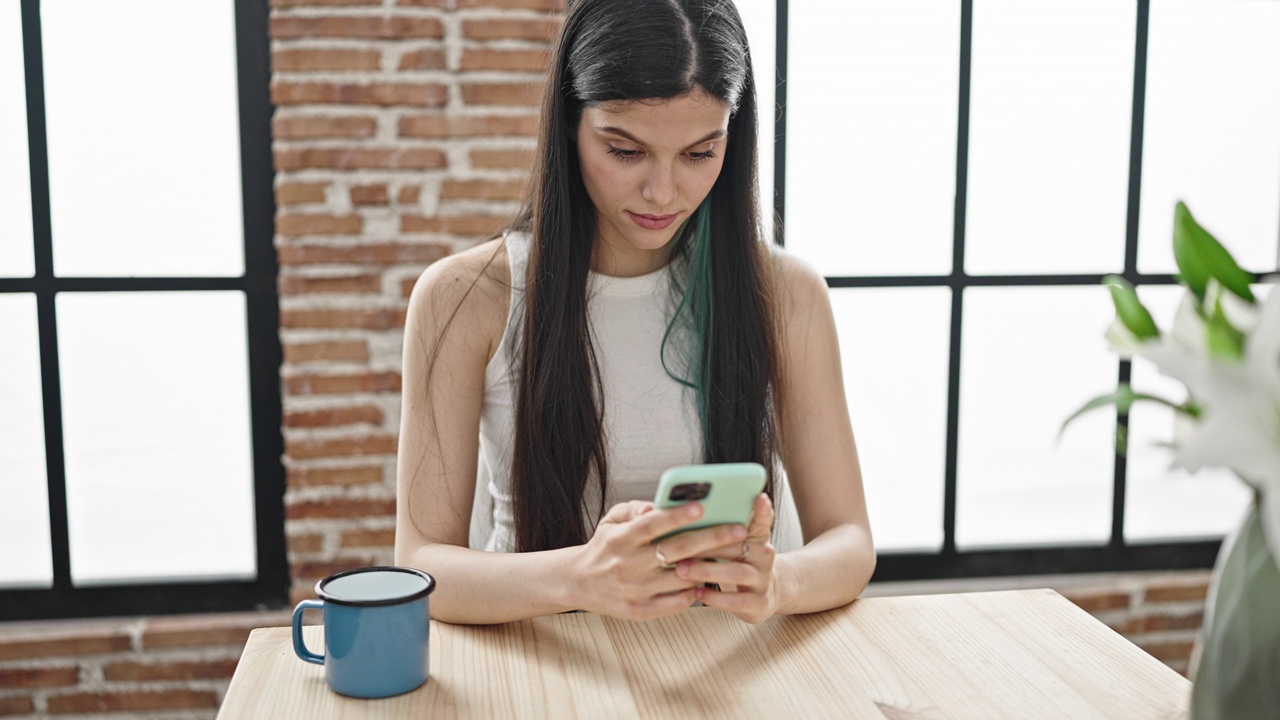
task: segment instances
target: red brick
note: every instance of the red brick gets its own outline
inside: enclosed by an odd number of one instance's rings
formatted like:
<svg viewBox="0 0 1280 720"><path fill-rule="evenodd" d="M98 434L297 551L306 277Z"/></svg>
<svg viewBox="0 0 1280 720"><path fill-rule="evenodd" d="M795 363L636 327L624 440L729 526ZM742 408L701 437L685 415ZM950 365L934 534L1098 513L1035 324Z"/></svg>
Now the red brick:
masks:
<svg viewBox="0 0 1280 720"><path fill-rule="evenodd" d="M529 114L513 115L448 115L438 114L413 115L401 118L398 128L399 136L406 137L440 138L461 137L531 137L537 135L538 119L536 115Z"/></svg>
<svg viewBox="0 0 1280 720"><path fill-rule="evenodd" d="M310 533L311 534L289 535L287 539L288 550L290 554L297 553L315 553L323 550L323 536L318 534Z"/></svg>
<svg viewBox="0 0 1280 720"><path fill-rule="evenodd" d="M562 11L565 7L565 0L456 0L458 9L484 8L489 9L525 9L547 11Z"/></svg>
<svg viewBox="0 0 1280 720"><path fill-rule="evenodd" d="M388 530L359 530L342 532L340 545L345 548L394 548L395 530Z"/></svg>
<svg viewBox="0 0 1280 720"><path fill-rule="evenodd" d="M442 185L440 199L516 200L521 199L524 195L527 184L524 180L446 180Z"/></svg>
<svg viewBox="0 0 1280 720"><path fill-rule="evenodd" d="M1145 589L1144 602L1149 603L1179 602L1192 601L1202 601L1206 598L1208 591L1208 580L1185 583L1151 584Z"/></svg>
<svg viewBox="0 0 1280 720"><path fill-rule="evenodd" d="M281 315L281 327L291 329L309 328L385 330L403 328L406 313L404 309L373 309L369 310L282 310Z"/></svg>
<svg viewBox="0 0 1280 720"><path fill-rule="evenodd" d="M202 708L216 708L218 704L216 693L209 691L179 690L168 690L155 692L136 691L103 693L82 693L48 697L48 711L52 714L59 714Z"/></svg>
<svg viewBox="0 0 1280 720"><path fill-rule="evenodd" d="M409 263L428 264L448 255L449 247L436 243L406 243L381 243L337 246L310 244L293 244L280 247L278 252L281 265L333 264L354 265L387 265Z"/></svg>
<svg viewBox="0 0 1280 720"><path fill-rule="evenodd" d="M307 169L410 169L414 170L442 168L447 166L447 157L443 151L433 148L305 148L297 149L277 150L274 156L276 167L280 171Z"/></svg>
<svg viewBox="0 0 1280 720"><path fill-rule="evenodd" d="M1064 596L1079 607L1087 612L1094 613L1106 610L1127 609L1130 604L1130 594L1111 591L1079 591L1073 592L1068 590L1063 592Z"/></svg>
<svg viewBox="0 0 1280 720"><path fill-rule="evenodd" d="M447 90L445 86L437 83L379 83L369 84L313 82L309 83L277 82L272 85L271 94L273 102L278 105L309 104L324 104L441 107L447 102Z"/></svg>
<svg viewBox="0 0 1280 720"><path fill-rule="evenodd" d="M517 169L529 171L533 168L534 153L533 149L514 148L512 149L478 149L470 151L469 158L471 166L478 169Z"/></svg>
<svg viewBox="0 0 1280 720"><path fill-rule="evenodd" d="M301 561L292 563L291 570L294 577L301 579L321 579L340 572L366 567L377 564L372 557L356 557L354 558L342 558L324 561Z"/></svg>
<svg viewBox="0 0 1280 720"><path fill-rule="evenodd" d="M511 221L511 217L486 215L478 216L468 215L427 217L407 214L401 216L401 231L408 233L438 233L468 236L483 236L497 233Z"/></svg>
<svg viewBox="0 0 1280 720"><path fill-rule="evenodd" d="M402 7L416 7L439 8L447 7L450 0L397 0L396 5Z"/></svg>
<svg viewBox="0 0 1280 720"><path fill-rule="evenodd" d="M30 696L9 696L7 697L0 697L0 716L7 715L24 715L34 712L34 705Z"/></svg>
<svg viewBox="0 0 1280 720"><path fill-rule="evenodd" d="M402 205L416 205L420 203L421 193L421 186L415 185L407 185L400 188L397 198L397 202Z"/></svg>
<svg viewBox="0 0 1280 720"><path fill-rule="evenodd" d="M340 438L321 440L304 439L300 440L286 438L285 449L288 456L295 459L306 459L326 457L342 457L394 455L397 447L397 435L378 434L354 438Z"/></svg>
<svg viewBox="0 0 1280 720"><path fill-rule="evenodd" d="M0 669L0 688L7 689L73 686L79 682L79 668L73 664L64 666L31 668Z"/></svg>
<svg viewBox="0 0 1280 720"><path fill-rule="evenodd" d="M314 7L323 6L378 6L382 4L382 0L271 0L270 5L277 8Z"/></svg>
<svg viewBox="0 0 1280 720"><path fill-rule="evenodd" d="M273 136L277 139L355 138L363 138L372 137L376 131L376 121L373 117L355 116L295 116L291 117L278 117L273 120Z"/></svg>
<svg viewBox="0 0 1280 720"><path fill-rule="evenodd" d="M464 83L461 87L463 100L467 105L490 106L538 106L543 87L540 83L499 83Z"/></svg>
<svg viewBox="0 0 1280 720"><path fill-rule="evenodd" d="M367 362L369 355L367 343L361 340L351 341L325 341L305 343L286 343L283 347L283 355L285 363L298 363L322 361L344 361Z"/></svg>
<svg viewBox="0 0 1280 720"><path fill-rule="evenodd" d="M557 17L521 19L509 18L464 20L463 25L463 35L466 39L484 41L510 39L549 42L555 38L563 21Z"/></svg>
<svg viewBox="0 0 1280 720"><path fill-rule="evenodd" d="M325 202L327 183L320 182L316 183L280 183L276 188L277 205L287 205Z"/></svg>
<svg viewBox="0 0 1280 720"><path fill-rule="evenodd" d="M18 633L0 636L0 660L63 656L81 656L128 651L132 648L132 641L124 631L103 628L99 630L86 629L82 632L70 634Z"/></svg>
<svg viewBox="0 0 1280 720"><path fill-rule="evenodd" d="M375 274L361 274L359 275L346 275L333 277L313 276L281 275L279 281L279 287L281 295L294 295L316 293L366 294L381 292L381 277Z"/></svg>
<svg viewBox="0 0 1280 720"><path fill-rule="evenodd" d="M296 487L307 486L344 486L374 484L382 482L383 472L381 467L373 466L363 467L329 468L290 468L288 472L287 485Z"/></svg>
<svg viewBox="0 0 1280 720"><path fill-rule="evenodd" d="M409 298L419 278L418 276L415 276L402 279L400 284L402 297Z"/></svg>
<svg viewBox="0 0 1280 720"><path fill-rule="evenodd" d="M319 375L311 374L286 376L284 380L288 393L292 395L337 394L365 392L399 392L401 385L401 378L398 372L383 372L379 373L365 372L365 373L333 375Z"/></svg>
<svg viewBox="0 0 1280 720"><path fill-rule="evenodd" d="M323 72L346 71L377 71L381 64L381 54L376 50L342 49L309 49L292 49L276 51L272 56L272 69L277 72Z"/></svg>
<svg viewBox="0 0 1280 720"><path fill-rule="evenodd" d="M288 487L335 486L369 486L383 481L383 470L379 466L374 465L355 468L288 468Z"/></svg>
<svg viewBox="0 0 1280 720"><path fill-rule="evenodd" d="M543 73L549 68L550 54L545 50L511 50L465 49L461 55L460 69L464 71L480 71L484 70Z"/></svg>
<svg viewBox="0 0 1280 720"><path fill-rule="evenodd" d="M103 671L105 680L110 681L145 682L150 681L174 681L231 678L238 661L234 659L188 662L116 662L105 665Z"/></svg>
<svg viewBox="0 0 1280 720"><path fill-rule="evenodd" d="M1160 661L1168 663L1178 661L1187 661L1190 657L1193 645L1193 641L1164 641L1160 642L1138 642L1139 647Z"/></svg>
<svg viewBox="0 0 1280 720"><path fill-rule="evenodd" d="M315 214L279 214L276 219L277 233L286 236L317 235L355 235L361 232L363 225L361 217L355 214L341 215Z"/></svg>
<svg viewBox="0 0 1280 720"><path fill-rule="evenodd" d="M395 499L387 499L345 499L309 502L297 502L289 504L286 509L286 518L291 519L321 519L395 516Z"/></svg>
<svg viewBox="0 0 1280 720"><path fill-rule="evenodd" d="M354 205L385 205L389 204L388 187L386 184L373 184L369 185L358 185L350 188L350 196L351 200Z"/></svg>
<svg viewBox="0 0 1280 720"><path fill-rule="evenodd" d="M255 628L284 625L288 623L289 610L266 613L244 613L208 615L192 615L149 618L143 636L143 647L147 649L180 647L223 646L242 648L247 640L250 631Z"/></svg>
<svg viewBox="0 0 1280 720"><path fill-rule="evenodd" d="M398 70L444 70L447 66L446 57L442 49L434 48L428 48L408 52L401 56L398 65Z"/></svg>
<svg viewBox="0 0 1280 720"><path fill-rule="evenodd" d="M369 405L357 405L357 406L305 411L293 411L284 413L284 427L333 427L363 423L379 425L383 422L384 418L383 412L375 406Z"/></svg>
<svg viewBox="0 0 1280 720"><path fill-rule="evenodd" d="M270 22L270 36L276 39L307 38L355 38L374 39L443 38L443 26L438 18L394 16L290 16L274 16Z"/></svg>

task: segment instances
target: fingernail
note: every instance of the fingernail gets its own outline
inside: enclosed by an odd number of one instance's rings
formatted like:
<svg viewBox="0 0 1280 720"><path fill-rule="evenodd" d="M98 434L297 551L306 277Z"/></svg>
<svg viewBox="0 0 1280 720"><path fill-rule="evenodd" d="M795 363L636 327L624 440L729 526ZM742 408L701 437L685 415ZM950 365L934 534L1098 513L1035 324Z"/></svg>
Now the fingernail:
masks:
<svg viewBox="0 0 1280 720"><path fill-rule="evenodd" d="M691 503L685 506L684 513L685 516L692 519L696 519L701 513L701 508L699 504L695 503Z"/></svg>
<svg viewBox="0 0 1280 720"><path fill-rule="evenodd" d="M738 525L732 528L732 537L737 540L741 540L747 538L747 530L744 526Z"/></svg>
<svg viewBox="0 0 1280 720"><path fill-rule="evenodd" d="M690 567L691 563L687 561L682 561L677 564L676 571L679 575L683 576L687 576L690 571Z"/></svg>

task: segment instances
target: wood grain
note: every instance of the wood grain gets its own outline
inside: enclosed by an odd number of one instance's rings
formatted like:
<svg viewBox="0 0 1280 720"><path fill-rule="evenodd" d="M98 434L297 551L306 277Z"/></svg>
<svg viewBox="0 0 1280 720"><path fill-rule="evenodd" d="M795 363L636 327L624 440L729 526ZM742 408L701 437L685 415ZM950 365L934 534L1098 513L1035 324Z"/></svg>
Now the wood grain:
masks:
<svg viewBox="0 0 1280 720"><path fill-rule="evenodd" d="M1097 718L1169 720L1186 717L1191 683L1049 589L868 599L826 613L776 618L754 627L718 611L701 608L643 624L578 612L495 626L455 626L432 622L430 681L413 693L382 700L356 700L337 695L325 687L323 669L295 658L288 628L254 630L221 708L219 720L247 718L685 718L849 718L875 720L948 720L1014 718ZM323 646L322 628L304 629L313 650Z"/></svg>

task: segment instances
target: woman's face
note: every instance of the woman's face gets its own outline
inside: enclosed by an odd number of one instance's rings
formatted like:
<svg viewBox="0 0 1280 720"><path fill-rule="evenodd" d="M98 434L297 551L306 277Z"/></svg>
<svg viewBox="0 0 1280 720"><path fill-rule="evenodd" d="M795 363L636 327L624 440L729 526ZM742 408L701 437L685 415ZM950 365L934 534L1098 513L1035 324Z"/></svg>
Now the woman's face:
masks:
<svg viewBox="0 0 1280 720"><path fill-rule="evenodd" d="M651 272L665 265L670 256L672 239L708 194L721 171L728 138L729 105L702 91L697 90L671 99L611 102L585 108L578 129L578 147L584 184L597 212L597 239L592 258L592 270L614 276L634 276Z"/></svg>

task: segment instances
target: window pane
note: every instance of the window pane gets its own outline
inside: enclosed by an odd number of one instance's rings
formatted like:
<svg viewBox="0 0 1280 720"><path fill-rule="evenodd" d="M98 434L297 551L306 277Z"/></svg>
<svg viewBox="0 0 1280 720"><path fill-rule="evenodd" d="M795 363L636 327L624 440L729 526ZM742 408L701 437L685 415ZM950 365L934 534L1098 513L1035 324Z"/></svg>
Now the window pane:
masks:
<svg viewBox="0 0 1280 720"><path fill-rule="evenodd" d="M1115 388L1119 364L1106 345L1102 335L1114 313L1105 287L1066 287L975 288L966 291L963 315L957 505L957 545L966 548L1107 541L1110 534L1114 456L1114 416L1098 412L1081 417L1057 442L1058 430L1065 419L1089 398Z"/></svg>
<svg viewBox="0 0 1280 720"><path fill-rule="evenodd" d="M1125 533L1127 540L1142 542L1220 537L1238 527L1251 497L1250 490L1231 473L1223 469L1205 469L1193 475L1184 470L1171 468L1173 453L1164 446L1173 440L1174 412L1170 409L1150 403L1137 403L1130 412L1126 480ZM1136 390L1180 402L1186 399L1185 387L1179 382L1161 375L1150 362L1139 358L1133 363L1132 384ZM1138 289L1143 301L1162 328L1169 329L1184 291L1177 286L1146 286Z"/></svg>
<svg viewBox="0 0 1280 720"><path fill-rule="evenodd" d="M0 164L0 277L31 277L34 272L28 142L22 33L19 2L0 3L0 158L5 158Z"/></svg>
<svg viewBox="0 0 1280 720"><path fill-rule="evenodd" d="M747 34L757 93L759 178L762 215L766 236L771 242L773 232L774 142L776 103L774 90L776 82L776 0L737 0L736 4L742 17Z"/></svg>
<svg viewBox="0 0 1280 720"><path fill-rule="evenodd" d="M935 551L942 546L950 312L950 290L946 288L892 288L888 289L838 289L830 291L839 334L847 398L854 430L877 551Z"/></svg>
<svg viewBox="0 0 1280 720"><path fill-rule="evenodd" d="M64 276L235 276L243 273L242 223L233 3L229 0L123 0L107 3L91 0L45 0L41 4L43 31L55 272Z"/></svg>
<svg viewBox="0 0 1280 720"><path fill-rule="evenodd" d="M1249 0L1156 0L1151 6L1138 260L1140 273L1176 273L1171 246L1173 213L1176 200L1184 200L1198 219L1232 251L1239 263L1254 271L1277 268L1277 241L1280 236L1280 93L1280 3Z"/></svg>
<svg viewBox="0 0 1280 720"><path fill-rule="evenodd" d="M949 0L924 0L908 3L897 0L809 0L789 4L786 245L815 264L826 275L890 275L945 274L951 271L954 210L960 3Z"/></svg>
<svg viewBox="0 0 1280 720"><path fill-rule="evenodd" d="M0 294L0 333L5 338L0 344L0 549L0 586L51 586L53 579L43 427L43 412L36 304L35 296L28 294Z"/></svg>
<svg viewBox="0 0 1280 720"><path fill-rule="evenodd" d="M974 6L974 18L965 258L966 271L973 274L1072 273L1118 271L1123 269L1131 124L1136 5L1132 0L1074 0L1051 3L1029 3L1024 0L978 0Z"/></svg>
<svg viewBox="0 0 1280 720"><path fill-rule="evenodd" d="M244 295L238 292L136 292L132 293L61 293L57 299L65 438L72 577L78 585L186 577L252 577L255 572L254 504Z"/></svg>

